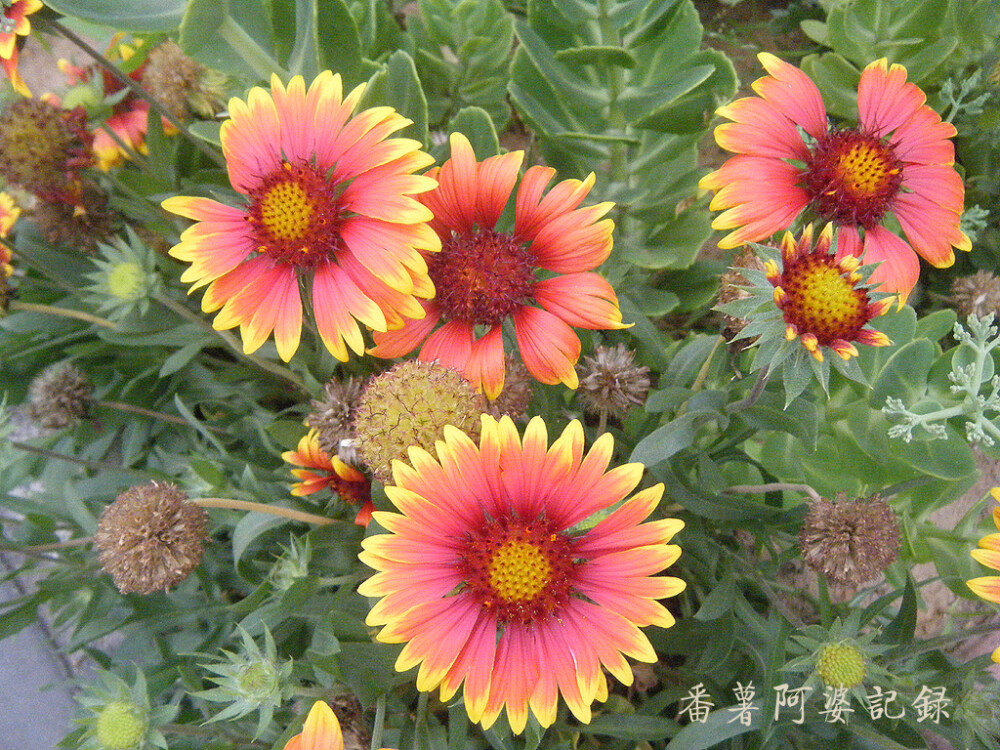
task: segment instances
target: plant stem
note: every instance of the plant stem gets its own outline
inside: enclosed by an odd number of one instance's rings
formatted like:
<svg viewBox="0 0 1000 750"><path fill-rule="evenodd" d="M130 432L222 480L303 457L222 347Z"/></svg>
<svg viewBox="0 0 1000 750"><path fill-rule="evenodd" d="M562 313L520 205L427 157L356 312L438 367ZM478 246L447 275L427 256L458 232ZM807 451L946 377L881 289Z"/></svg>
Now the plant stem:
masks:
<svg viewBox="0 0 1000 750"><path fill-rule="evenodd" d="M274 73L287 80L288 72L275 60L237 23L230 16L226 15L217 32L243 59L259 78L266 80Z"/></svg>
<svg viewBox="0 0 1000 750"><path fill-rule="evenodd" d="M736 485L726 488L723 492L731 494L762 494L774 491L783 491L804 492L813 500L822 500L821 496L815 489L810 486L805 484L783 483L769 483L758 485Z"/></svg>
<svg viewBox="0 0 1000 750"><path fill-rule="evenodd" d="M300 390L308 394L309 392L304 383L289 369L260 358L254 355L244 353L242 347L237 339L227 331L217 330L209 323L186 307L165 296L156 295L154 299L180 316L217 336L237 355L255 366L292 384Z"/></svg>
<svg viewBox="0 0 1000 750"><path fill-rule="evenodd" d="M42 304L14 300L9 303L9 309L43 313L76 319L95 324L109 328L116 328L115 324L107 320L85 312Z"/></svg>
<svg viewBox="0 0 1000 750"><path fill-rule="evenodd" d="M768 367L764 367L759 371L757 379L744 399L727 405L724 410L728 413L736 413L752 406L759 398L766 386L770 376L770 371Z"/></svg>
<svg viewBox="0 0 1000 750"><path fill-rule="evenodd" d="M386 709L386 697L384 693L378 697L376 704L376 710L371 739L370 750L379 750L382 745L382 738Z"/></svg>
<svg viewBox="0 0 1000 750"><path fill-rule="evenodd" d="M148 479L149 474L128 467L116 465L109 462L83 459L65 454L59 453L25 443L18 441L7 441L9 445L17 449L52 459L75 463L97 471L111 471L131 473Z"/></svg>
<svg viewBox="0 0 1000 750"><path fill-rule="evenodd" d="M93 402L98 406L100 406L149 417L185 426L191 426L189 422L178 416L169 414L122 402L97 400ZM225 430L221 428L209 425L201 424L199 425L218 434L225 434Z"/></svg>
<svg viewBox="0 0 1000 750"><path fill-rule="evenodd" d="M429 692L419 692L418 703L416 712L414 729L413 750L422 750L422 735L427 731L427 722L429 699Z"/></svg>
<svg viewBox="0 0 1000 750"><path fill-rule="evenodd" d="M223 508L265 513L317 525L329 525L338 522L334 519L279 506L272 506L261 503L224 498L197 498L189 501L194 504L206 508Z"/></svg>
<svg viewBox="0 0 1000 750"><path fill-rule="evenodd" d="M48 552L85 545L90 543L94 540L92 536L88 536L59 542L35 545L28 546L14 549L13 551Z"/></svg>
<svg viewBox="0 0 1000 750"><path fill-rule="evenodd" d="M119 83L132 93L150 104L152 109L165 119L183 135L199 150L220 166L226 166L225 159L201 139L196 136L160 102L135 81L123 73L104 56L80 37L58 21L49 19L43 22L77 46L93 59Z"/></svg>

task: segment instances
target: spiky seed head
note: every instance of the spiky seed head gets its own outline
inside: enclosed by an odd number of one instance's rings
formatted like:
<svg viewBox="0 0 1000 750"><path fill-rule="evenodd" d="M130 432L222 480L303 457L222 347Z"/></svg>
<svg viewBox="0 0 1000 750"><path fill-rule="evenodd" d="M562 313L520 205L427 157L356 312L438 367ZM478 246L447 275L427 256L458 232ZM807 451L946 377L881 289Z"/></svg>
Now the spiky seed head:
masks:
<svg viewBox="0 0 1000 750"><path fill-rule="evenodd" d="M110 575L121 593L148 594L169 588L186 579L201 561L206 537L207 515L202 508L189 502L183 492L172 483L152 483L130 487L102 512L94 539L102 568Z"/></svg>

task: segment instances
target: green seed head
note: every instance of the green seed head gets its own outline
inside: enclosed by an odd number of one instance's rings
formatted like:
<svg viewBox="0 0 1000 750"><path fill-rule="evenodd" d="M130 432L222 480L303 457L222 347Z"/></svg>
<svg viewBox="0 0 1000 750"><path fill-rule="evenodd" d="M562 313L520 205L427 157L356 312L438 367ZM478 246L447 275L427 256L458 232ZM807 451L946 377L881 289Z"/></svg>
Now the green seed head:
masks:
<svg viewBox="0 0 1000 750"><path fill-rule="evenodd" d="M825 684L833 687L850 688L862 685L866 675L866 661L864 656L857 647L846 643L825 644L818 653L816 670Z"/></svg>
<svg viewBox="0 0 1000 750"><path fill-rule="evenodd" d="M119 299L125 301L136 300L143 296L146 278L145 273L140 265L134 262L125 261L119 263L112 267L107 276L107 287L110 294Z"/></svg>
<svg viewBox="0 0 1000 750"><path fill-rule="evenodd" d="M99 713L96 724L96 738L106 750L132 750L141 747L148 725L147 711L135 703L124 701L117 701L107 704Z"/></svg>
<svg viewBox="0 0 1000 750"><path fill-rule="evenodd" d="M248 702L263 703L273 695L280 690L279 676L273 664L268 661L258 661L244 665L237 677L237 681L239 692Z"/></svg>
<svg viewBox="0 0 1000 750"><path fill-rule="evenodd" d="M435 441L443 438L445 425L453 425L475 439L479 433L479 419L485 408L484 398L457 372L436 363L408 361L398 364L368 384L358 404L354 423L359 451L364 462L382 483L391 482L391 461L395 459L406 460L409 446L418 446L433 453Z"/></svg>

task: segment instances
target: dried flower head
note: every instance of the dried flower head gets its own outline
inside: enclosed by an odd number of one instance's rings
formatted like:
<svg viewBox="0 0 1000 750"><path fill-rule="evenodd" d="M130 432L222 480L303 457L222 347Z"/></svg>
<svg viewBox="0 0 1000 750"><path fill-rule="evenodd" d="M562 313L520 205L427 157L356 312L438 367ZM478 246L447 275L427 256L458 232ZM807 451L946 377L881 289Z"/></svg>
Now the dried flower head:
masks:
<svg viewBox="0 0 1000 750"><path fill-rule="evenodd" d="M841 495L836 503L824 499L814 501L800 531L800 543L803 559L813 570L823 573L834 582L850 585L865 583L879 576L897 557L900 544L899 523L896 514L879 495L875 494L869 498L847 501Z"/></svg>
<svg viewBox="0 0 1000 750"><path fill-rule="evenodd" d="M133 486L118 496L115 502L106 507L100 518L95 539L102 568L111 575L120 592L147 594L166 589L186 579L201 561L206 535L207 515L203 509L189 502L183 492L172 484L152 482L144 485Z"/></svg>
<svg viewBox="0 0 1000 750"><path fill-rule="evenodd" d="M93 390L93 385L87 375L71 362L66 361L50 366L34 379L29 386L27 410L30 417L42 427L48 429L61 429L71 425L88 414Z"/></svg>
<svg viewBox="0 0 1000 750"><path fill-rule="evenodd" d="M391 480L391 464L393 459L406 460L410 446L418 446L433 453L435 442L443 437L445 425L453 425L475 439L479 433L479 419L485 408L485 400L462 375L456 371L433 362L407 361L399 364L369 382L357 406L354 423L361 458L383 484Z"/></svg>
<svg viewBox="0 0 1000 750"><path fill-rule="evenodd" d="M989 315L996 316L1000 309L1000 277L988 271L981 270L971 275L957 278L953 281L951 289L952 294L951 299L953 305L962 320L972 315L980 318Z"/></svg>
<svg viewBox="0 0 1000 750"><path fill-rule="evenodd" d="M505 358L506 375L503 387L499 395L494 399L488 401L486 411L498 420L504 416L508 416L515 421L522 422L527 422L529 405L533 394L531 386L533 379L526 366L515 355L507 354Z"/></svg>
<svg viewBox="0 0 1000 750"><path fill-rule="evenodd" d="M0 115L0 173L8 184L21 187L40 196L57 200L63 195L67 185L76 181L78 170L92 163L91 138L86 129L86 115L81 107L69 112L37 99L19 99L8 105Z"/></svg>
<svg viewBox="0 0 1000 750"><path fill-rule="evenodd" d="M208 68L184 54L176 43L168 40L160 44L150 52L142 72L142 85L179 120L189 119L194 114L210 119L223 109L225 101L225 75Z"/></svg>
<svg viewBox="0 0 1000 750"><path fill-rule="evenodd" d="M351 463L355 462L353 418L356 406L366 383L362 378L349 377L345 380L333 378L324 385L323 398L311 401L312 410L306 418L306 425L318 431L320 449L330 456L338 456L341 460Z"/></svg>
<svg viewBox="0 0 1000 750"><path fill-rule="evenodd" d="M66 187L58 200L41 200L32 209L31 216L45 240L54 245L64 246L89 254L95 252L99 243L110 239L120 224L120 215L109 207L109 195L95 183L85 180Z"/></svg>
<svg viewBox="0 0 1000 750"><path fill-rule="evenodd" d="M579 375L579 396L585 412L593 415L621 419L632 405L640 405L644 403L650 387L649 367L635 365L634 353L621 344L614 347L597 346L593 356L584 357L583 363L577 367Z"/></svg>

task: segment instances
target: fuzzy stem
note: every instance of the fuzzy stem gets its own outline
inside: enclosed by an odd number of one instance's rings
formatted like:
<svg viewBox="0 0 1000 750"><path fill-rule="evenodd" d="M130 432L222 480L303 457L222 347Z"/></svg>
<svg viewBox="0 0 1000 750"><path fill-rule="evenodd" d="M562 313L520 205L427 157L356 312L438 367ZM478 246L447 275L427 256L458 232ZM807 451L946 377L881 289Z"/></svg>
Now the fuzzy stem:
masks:
<svg viewBox="0 0 1000 750"><path fill-rule="evenodd" d="M336 520L301 511L278 506L272 506L261 503L224 498L198 498L189 501L194 504L205 508L223 508L265 513L317 525L328 525L336 523Z"/></svg>
<svg viewBox="0 0 1000 750"><path fill-rule="evenodd" d="M95 324L109 328L116 328L115 324L107 320L85 312L56 307L44 304L32 303L15 300L9 303L9 310L17 310L42 313L71 318Z"/></svg>
<svg viewBox="0 0 1000 750"><path fill-rule="evenodd" d="M821 496L815 489L810 486L805 484L783 483L769 483L758 485L736 485L726 488L724 492L730 494L761 494L774 491L785 491L804 492L813 500L822 500Z"/></svg>
<svg viewBox="0 0 1000 750"><path fill-rule="evenodd" d="M165 296L156 295L154 299L180 316L219 337L234 353L259 368L286 381L305 393L309 393L308 387L289 369L260 358L252 354L246 354L237 339L227 331L215 329L212 325L194 313L186 307Z"/></svg>
<svg viewBox="0 0 1000 750"><path fill-rule="evenodd" d="M77 46L94 60L118 82L132 93L150 104L151 108L164 118L192 143L195 147L214 161L219 166L226 166L225 159L215 150L211 148L201 139L196 136L160 102L135 81L123 73L103 55L84 40L58 21L49 19L43 22Z"/></svg>
<svg viewBox="0 0 1000 750"><path fill-rule="evenodd" d="M178 416L169 414L122 402L97 400L93 402L98 406L119 410L125 412L146 416L164 421L186 426L191 426L189 422ZM203 424L199 426L220 434L225 434L225 430L221 428Z"/></svg>

